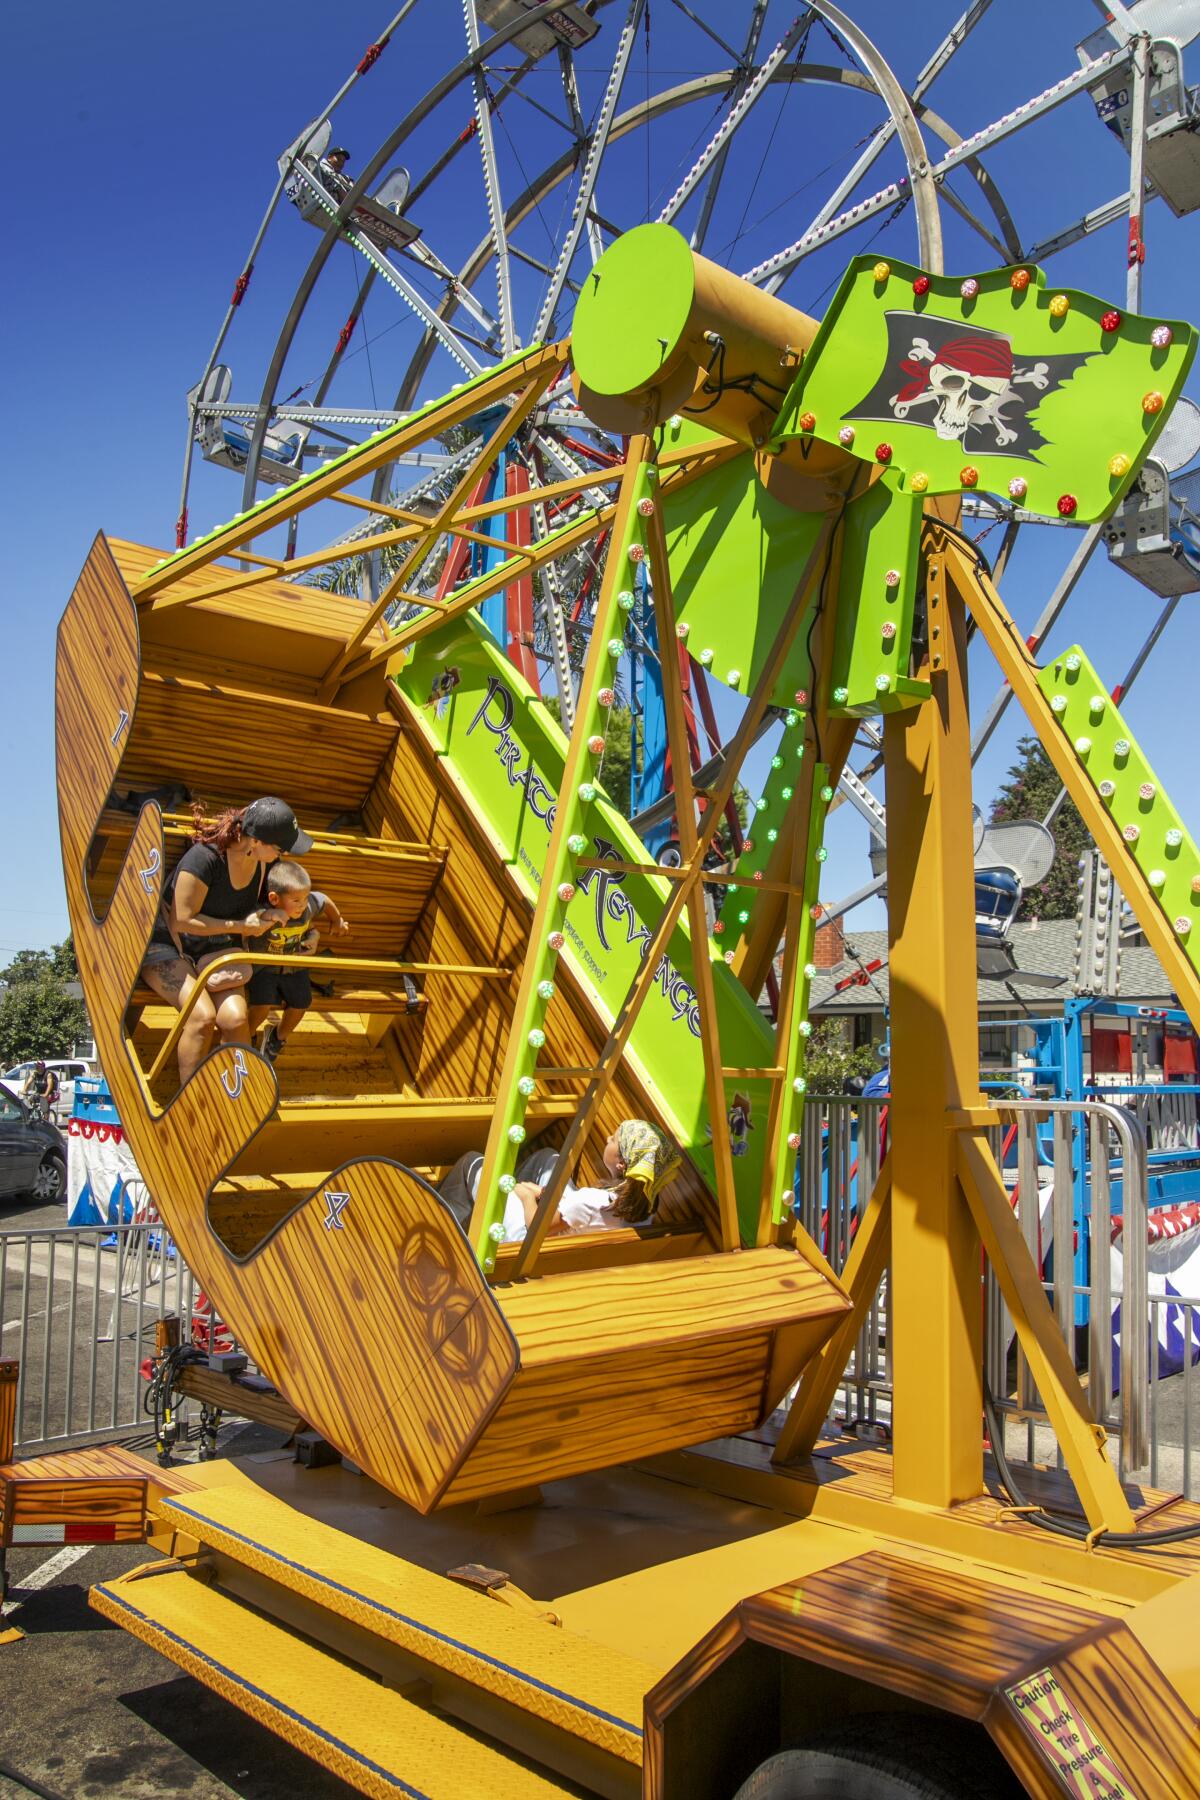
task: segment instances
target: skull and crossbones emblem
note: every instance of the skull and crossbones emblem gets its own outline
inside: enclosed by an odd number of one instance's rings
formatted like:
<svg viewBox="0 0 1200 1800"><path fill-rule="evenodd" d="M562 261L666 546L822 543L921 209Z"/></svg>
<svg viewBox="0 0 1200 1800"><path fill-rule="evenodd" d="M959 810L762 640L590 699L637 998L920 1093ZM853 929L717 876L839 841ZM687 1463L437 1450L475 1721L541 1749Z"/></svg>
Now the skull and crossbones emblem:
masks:
<svg viewBox="0 0 1200 1800"><path fill-rule="evenodd" d="M925 336L915 336L906 358L899 364L907 382L889 399L897 420L906 420L915 407L933 407L931 421L939 438L961 440L969 427L991 427L999 449L1016 442L1019 433L1006 422L1004 408L1015 402L1023 407L1025 398L1016 391L1021 384L1041 392L1049 386L1048 364L1043 360L1025 368L1015 368L1010 344L1001 337L986 338L975 334L950 339L935 350Z"/></svg>
<svg viewBox="0 0 1200 1800"><path fill-rule="evenodd" d="M1024 361L1005 334L934 317L915 320L911 313L891 312L887 315L888 343L886 363L870 391L846 416L917 425L933 431L939 439L958 443L966 453L1034 457L1046 441L1030 417L1043 399L1061 385L1086 360L1086 356L1054 354Z"/></svg>

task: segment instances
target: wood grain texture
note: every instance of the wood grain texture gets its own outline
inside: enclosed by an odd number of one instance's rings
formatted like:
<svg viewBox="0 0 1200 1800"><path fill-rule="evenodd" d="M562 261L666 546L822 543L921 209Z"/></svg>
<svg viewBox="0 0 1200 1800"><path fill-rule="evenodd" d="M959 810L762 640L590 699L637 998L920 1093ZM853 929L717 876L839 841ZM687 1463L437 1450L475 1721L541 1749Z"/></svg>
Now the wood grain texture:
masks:
<svg viewBox="0 0 1200 1800"><path fill-rule="evenodd" d="M291 691L314 698L320 677L332 656L343 645L362 617L362 602L296 583L272 581L217 598L159 612L143 607L139 625L149 661L169 653L173 659L190 653L207 659L218 653L227 664L250 675L267 669ZM114 538L109 546L127 586L133 586L166 553ZM214 568L180 576L172 592L197 592L216 583L225 572ZM382 693L381 677L375 690Z"/></svg>
<svg viewBox="0 0 1200 1800"><path fill-rule="evenodd" d="M740 1613L747 1635L961 1716L981 1719L995 1685L1103 1622L1103 1616L1071 1605L878 1551L761 1594L744 1603Z"/></svg>
<svg viewBox="0 0 1200 1800"><path fill-rule="evenodd" d="M0 1479L0 1544L11 1545L15 1529L42 1526L64 1526L75 1529L82 1537L90 1528L111 1527L113 1542L142 1542L145 1535L147 1484L145 1479L80 1477L59 1480L11 1476Z"/></svg>
<svg viewBox="0 0 1200 1800"><path fill-rule="evenodd" d="M1007 1690L1049 1668L1078 1713L1127 1777L1132 1800L1194 1800L1200 1793L1200 1725L1124 1623L1067 1602L877 1549L746 1599L712 1629L646 1696L646 1790L653 1800L668 1800L672 1721L746 1640L914 1703L984 1724L1030 1793L1051 1800L1077 1789L1060 1787L1050 1764L1023 1722Z"/></svg>
<svg viewBox="0 0 1200 1800"><path fill-rule="evenodd" d="M428 1012L380 1045L347 1048L328 1027L329 1064L350 1086L340 1093L280 1099L275 1073L254 1051L216 1049L164 1110L153 1102L122 1024L159 902L165 867L162 817L152 805L136 819L103 921L93 911L86 876L92 840L127 744L141 743L138 620L107 546L97 542L60 627L57 724L64 865L76 950L102 1063L145 1180L189 1265L250 1355L292 1408L367 1473L423 1512L445 1501L492 1494L736 1431L759 1420L769 1391L815 1349L846 1311L846 1299L791 1250L669 1260L648 1237L644 1261L570 1271L492 1293L449 1211L401 1162L441 1166L484 1142L508 1019L503 995L440 973L425 980ZM364 823L375 838L448 845L445 867L408 950L431 961L518 963L530 914L457 802L452 806L428 757L392 728ZM603 1032L569 984L551 1012L548 1053L568 1065L593 1058ZM227 1220L246 1181L266 1235L235 1231L236 1252L214 1232L209 1198L228 1177L219 1202ZM561 1128L577 1104L568 1084L531 1104L530 1128ZM648 1097L623 1077L599 1123L604 1132L633 1110L655 1116ZM680 1183L682 1213L711 1231L711 1198L691 1166ZM393 1059L407 1093L376 1088ZM151 684L150 718L170 685ZM237 750L251 759L257 725ZM642 1250L640 1240L622 1237L626 1257Z"/></svg>
<svg viewBox="0 0 1200 1800"><path fill-rule="evenodd" d="M217 683L180 679L148 668L142 675L137 722L126 750L121 781L132 789L148 789L167 781L178 781L205 795L282 793L301 817L306 803L339 811L357 811L371 786L381 757L396 736L397 726L386 714L372 717Z"/></svg>
<svg viewBox="0 0 1200 1800"><path fill-rule="evenodd" d="M1048 1662L1068 1710L1111 1758L1138 1800L1196 1800L1200 1793L1200 1724L1126 1625L1115 1621ZM1058 1788L1047 1753L1035 1741L1007 1692L995 1695L987 1713L988 1730L1031 1791L1057 1795ZM1042 1664L1025 1673L1036 1676Z"/></svg>
<svg viewBox="0 0 1200 1800"><path fill-rule="evenodd" d="M281 1104L276 1116L237 1159L236 1173L259 1174L313 1168L360 1156L384 1156L411 1166L449 1165L465 1152L476 1148L492 1110L491 1098L465 1099L461 1096L403 1101L393 1095L373 1100L317 1100ZM572 1101L563 1098L531 1103L528 1114L531 1131L570 1116Z"/></svg>
<svg viewBox="0 0 1200 1800"><path fill-rule="evenodd" d="M602 1285L588 1271L561 1275L552 1284L536 1279L496 1291L504 1314L521 1341L523 1369L559 1360L576 1336L586 1340L591 1354L681 1345L700 1340L715 1341L756 1329L768 1330L809 1317L839 1319L847 1304L793 1251L771 1247L723 1257L706 1257L659 1266L635 1265L609 1270Z"/></svg>

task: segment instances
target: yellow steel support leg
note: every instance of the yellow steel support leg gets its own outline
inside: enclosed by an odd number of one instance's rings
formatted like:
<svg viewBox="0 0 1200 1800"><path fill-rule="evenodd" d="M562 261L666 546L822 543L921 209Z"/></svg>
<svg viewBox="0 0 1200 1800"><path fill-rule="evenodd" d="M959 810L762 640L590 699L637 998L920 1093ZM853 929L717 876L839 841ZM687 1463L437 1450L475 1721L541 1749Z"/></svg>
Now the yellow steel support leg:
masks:
<svg viewBox="0 0 1200 1800"><path fill-rule="evenodd" d="M891 1156L884 1159L841 1277L853 1308L815 1359L808 1365L773 1452L773 1460L779 1464L802 1460L811 1454L827 1418L847 1363L879 1288L888 1259L891 1230Z"/></svg>
<svg viewBox="0 0 1200 1800"><path fill-rule="evenodd" d="M998 1281L1090 1526L1123 1533L1134 1530L1134 1519L1106 1450L1106 1433L1091 1416L1085 1393L1027 1247L991 1151L981 1134L950 1131L946 1136L957 1143L957 1167L962 1186Z"/></svg>
<svg viewBox="0 0 1200 1800"><path fill-rule="evenodd" d="M943 1508L982 1491L982 1305L979 1238L959 1188L946 1112L979 1099L970 755L963 607L948 594L939 531L929 537L927 581L932 697L918 708L885 719L892 1060L892 1267L888 1309L894 1374L894 1491L898 1499Z"/></svg>

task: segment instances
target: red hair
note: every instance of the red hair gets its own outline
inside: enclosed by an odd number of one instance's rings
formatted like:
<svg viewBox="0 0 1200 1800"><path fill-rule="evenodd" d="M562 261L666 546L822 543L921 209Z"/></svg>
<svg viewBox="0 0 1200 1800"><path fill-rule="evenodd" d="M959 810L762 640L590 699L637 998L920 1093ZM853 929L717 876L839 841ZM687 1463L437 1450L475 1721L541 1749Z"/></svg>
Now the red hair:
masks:
<svg viewBox="0 0 1200 1800"><path fill-rule="evenodd" d="M206 821L202 803L194 802L192 807L193 819L193 841L209 846L223 855L243 837L242 824L245 808L228 808L213 821Z"/></svg>

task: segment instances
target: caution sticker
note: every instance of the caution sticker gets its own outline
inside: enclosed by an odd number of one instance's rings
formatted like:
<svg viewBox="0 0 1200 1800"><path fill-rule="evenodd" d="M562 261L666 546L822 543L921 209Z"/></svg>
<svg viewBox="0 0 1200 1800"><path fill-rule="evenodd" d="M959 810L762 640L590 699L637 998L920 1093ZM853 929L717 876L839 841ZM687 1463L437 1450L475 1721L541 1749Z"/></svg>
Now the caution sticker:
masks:
<svg viewBox="0 0 1200 1800"><path fill-rule="evenodd" d="M1128 1781L1064 1691L1049 1666L1005 1691L1023 1724L1070 1794L1079 1796L1081 1800L1139 1800Z"/></svg>

